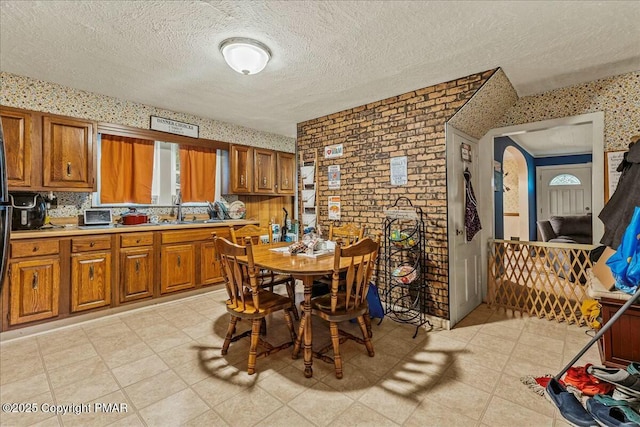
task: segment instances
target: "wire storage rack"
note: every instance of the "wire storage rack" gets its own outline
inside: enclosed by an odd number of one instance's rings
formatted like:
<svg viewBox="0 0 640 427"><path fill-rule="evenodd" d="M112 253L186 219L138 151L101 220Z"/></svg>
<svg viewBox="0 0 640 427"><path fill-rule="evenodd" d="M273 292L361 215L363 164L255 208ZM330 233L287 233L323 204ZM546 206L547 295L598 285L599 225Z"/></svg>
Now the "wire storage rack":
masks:
<svg viewBox="0 0 640 427"><path fill-rule="evenodd" d="M432 326L426 316L427 286L426 274L425 227L424 215L421 208L413 206L410 200L405 197L399 197L391 207L385 211L384 234L384 283L383 300L385 307L385 315L394 321L416 325L415 338L420 327L426 324Z"/></svg>

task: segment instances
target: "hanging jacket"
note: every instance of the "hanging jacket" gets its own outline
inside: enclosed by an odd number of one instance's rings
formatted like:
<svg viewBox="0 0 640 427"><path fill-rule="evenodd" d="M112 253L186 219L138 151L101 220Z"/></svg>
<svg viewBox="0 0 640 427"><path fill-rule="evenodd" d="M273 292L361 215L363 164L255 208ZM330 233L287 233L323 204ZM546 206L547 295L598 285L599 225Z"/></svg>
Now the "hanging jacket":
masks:
<svg viewBox="0 0 640 427"><path fill-rule="evenodd" d="M640 143L636 142L630 146L629 151L625 154L623 162L620 164L617 170L622 172L616 190L598 216L604 224L605 228L604 234L600 242L604 245L617 249L622 239L622 237L630 221L636 206L640 206Z"/></svg>
<svg viewBox="0 0 640 427"><path fill-rule="evenodd" d="M471 175L468 169L464 171L465 187L465 221L466 241L470 242L477 233L482 229L479 216L477 210L477 201L474 194L471 182Z"/></svg>

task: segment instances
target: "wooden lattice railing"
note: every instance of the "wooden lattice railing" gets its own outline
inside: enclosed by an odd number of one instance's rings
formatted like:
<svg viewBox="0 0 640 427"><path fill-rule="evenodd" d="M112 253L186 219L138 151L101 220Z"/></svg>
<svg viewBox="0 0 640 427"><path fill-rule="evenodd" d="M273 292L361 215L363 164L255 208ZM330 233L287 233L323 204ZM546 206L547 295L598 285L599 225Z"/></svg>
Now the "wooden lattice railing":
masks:
<svg viewBox="0 0 640 427"><path fill-rule="evenodd" d="M587 323L580 309L583 300L588 298L586 291L586 270L592 266L589 256L590 251L595 246L578 244L497 240L489 240L488 272L488 305L509 309L534 316L581 325Z"/></svg>

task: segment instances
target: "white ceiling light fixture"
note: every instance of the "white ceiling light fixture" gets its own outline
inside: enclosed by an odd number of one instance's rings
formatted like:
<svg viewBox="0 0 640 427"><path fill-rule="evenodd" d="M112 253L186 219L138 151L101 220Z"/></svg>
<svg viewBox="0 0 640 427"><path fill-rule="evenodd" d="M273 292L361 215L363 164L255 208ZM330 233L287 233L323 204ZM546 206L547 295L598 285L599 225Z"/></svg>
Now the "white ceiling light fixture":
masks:
<svg viewBox="0 0 640 427"><path fill-rule="evenodd" d="M230 38L223 41L220 45L220 50L225 60L230 67L239 73L247 75L255 74L263 70L266 66L271 57L271 53L268 47L262 43L252 39L246 38Z"/></svg>

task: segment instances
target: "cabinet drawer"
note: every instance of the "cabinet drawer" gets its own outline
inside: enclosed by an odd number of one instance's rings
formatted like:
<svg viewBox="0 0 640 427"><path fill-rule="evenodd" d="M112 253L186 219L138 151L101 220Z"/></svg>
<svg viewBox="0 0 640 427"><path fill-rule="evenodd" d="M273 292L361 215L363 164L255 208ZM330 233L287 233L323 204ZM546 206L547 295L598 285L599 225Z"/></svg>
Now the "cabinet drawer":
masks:
<svg viewBox="0 0 640 427"><path fill-rule="evenodd" d="M212 239L214 234L221 237L225 237L229 236L229 231L227 227L218 227L214 228L208 228L192 230L172 231L162 233L162 244L191 242Z"/></svg>
<svg viewBox="0 0 640 427"><path fill-rule="evenodd" d="M59 240L49 240L46 239L42 240L35 240L11 242L11 257L16 258L45 255L58 254L59 252Z"/></svg>
<svg viewBox="0 0 640 427"><path fill-rule="evenodd" d="M153 232L144 232L142 233L137 233L123 234L121 237L121 247L149 246L153 244Z"/></svg>
<svg viewBox="0 0 640 427"><path fill-rule="evenodd" d="M111 236L108 235L106 236L84 237L72 238L72 253L99 250L111 249Z"/></svg>

